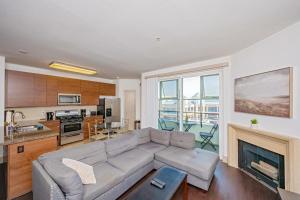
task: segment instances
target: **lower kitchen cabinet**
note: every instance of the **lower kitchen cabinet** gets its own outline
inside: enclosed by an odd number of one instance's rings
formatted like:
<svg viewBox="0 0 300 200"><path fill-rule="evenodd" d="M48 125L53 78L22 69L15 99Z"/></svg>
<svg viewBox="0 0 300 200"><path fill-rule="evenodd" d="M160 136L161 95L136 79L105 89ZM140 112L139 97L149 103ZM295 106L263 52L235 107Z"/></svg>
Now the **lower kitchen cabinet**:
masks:
<svg viewBox="0 0 300 200"><path fill-rule="evenodd" d="M52 151L57 150L57 136L54 136L46 138L40 139L8 145L8 162L7 171L8 169L7 177L8 185L7 189L7 193L8 199L12 199L27 193L32 190L32 161L36 160L41 154Z"/></svg>
<svg viewBox="0 0 300 200"><path fill-rule="evenodd" d="M43 124L45 126L50 129L54 132L60 133L60 121L58 120L51 120L47 121L40 121L39 123Z"/></svg>

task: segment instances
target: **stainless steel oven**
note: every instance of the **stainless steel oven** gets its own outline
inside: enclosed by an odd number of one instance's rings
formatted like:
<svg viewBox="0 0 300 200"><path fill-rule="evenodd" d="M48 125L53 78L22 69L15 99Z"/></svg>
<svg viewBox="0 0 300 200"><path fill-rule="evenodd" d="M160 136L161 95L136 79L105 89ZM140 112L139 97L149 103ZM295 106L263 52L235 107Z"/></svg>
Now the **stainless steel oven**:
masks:
<svg viewBox="0 0 300 200"><path fill-rule="evenodd" d="M79 121L74 121L72 122L62 122L61 125L61 145L68 144L66 143L71 143L76 141L83 140L83 123Z"/></svg>
<svg viewBox="0 0 300 200"><path fill-rule="evenodd" d="M58 105L80 105L81 103L81 94L73 94L59 93L58 96Z"/></svg>
<svg viewBox="0 0 300 200"><path fill-rule="evenodd" d="M56 118L60 120L61 124L60 139L60 144L62 145L70 143L77 141L83 140L84 137L83 132L83 119L78 110L62 110L60 111L56 111Z"/></svg>

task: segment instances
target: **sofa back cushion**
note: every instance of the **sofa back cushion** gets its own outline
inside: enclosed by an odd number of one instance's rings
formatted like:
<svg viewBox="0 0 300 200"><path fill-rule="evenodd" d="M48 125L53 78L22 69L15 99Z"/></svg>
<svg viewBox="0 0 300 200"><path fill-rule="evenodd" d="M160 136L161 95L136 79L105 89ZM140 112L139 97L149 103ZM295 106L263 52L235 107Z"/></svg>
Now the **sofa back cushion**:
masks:
<svg viewBox="0 0 300 200"><path fill-rule="evenodd" d="M89 165L93 165L99 162L103 162L107 161L107 157L105 149L105 143L102 141L97 141L86 144L84 144L74 147L68 147L57 151L51 152L41 155L38 159L39 163L40 162L43 166L46 160L55 158L56 159L68 158L76 160L85 163Z"/></svg>
<svg viewBox="0 0 300 200"><path fill-rule="evenodd" d="M126 151L128 151L136 147L138 142L137 134L131 133L129 134L128 134L117 137L116 138L105 141L106 145L106 150L108 157L112 157L122 153Z"/></svg>
<svg viewBox="0 0 300 200"><path fill-rule="evenodd" d="M134 130L134 133L136 133L138 137L138 145L147 143L151 141L150 136L150 130L153 128L147 127L149 128L137 129L139 130Z"/></svg>
<svg viewBox="0 0 300 200"><path fill-rule="evenodd" d="M186 149L190 149L194 148L195 142L195 135L193 133L183 132L172 132L171 137L171 138L170 142L172 146L174 146Z"/></svg>
<svg viewBox="0 0 300 200"><path fill-rule="evenodd" d="M170 138L171 132L167 131L164 131L152 128L150 131L150 137L152 142L153 142L167 146L169 146L170 142Z"/></svg>
<svg viewBox="0 0 300 200"><path fill-rule="evenodd" d="M66 166L58 159L47 159L44 164L44 168L60 188L63 192L65 194L66 200L82 200L83 198L84 189L82 183L82 182L77 172L76 172L72 169Z"/></svg>

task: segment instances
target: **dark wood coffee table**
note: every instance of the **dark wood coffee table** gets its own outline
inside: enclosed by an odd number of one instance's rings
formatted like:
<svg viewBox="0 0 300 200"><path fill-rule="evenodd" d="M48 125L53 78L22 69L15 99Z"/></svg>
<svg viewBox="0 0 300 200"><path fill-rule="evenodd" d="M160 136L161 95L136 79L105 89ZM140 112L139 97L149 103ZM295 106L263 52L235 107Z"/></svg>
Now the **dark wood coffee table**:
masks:
<svg viewBox="0 0 300 200"><path fill-rule="evenodd" d="M183 199L186 200L188 199L188 194L187 175L185 172L169 167L162 167L144 182L139 186L128 196L128 200L170 200L181 187L183 187ZM162 181L166 183L166 186L162 189L160 189L152 185L151 185L150 181L154 178L157 178Z"/></svg>

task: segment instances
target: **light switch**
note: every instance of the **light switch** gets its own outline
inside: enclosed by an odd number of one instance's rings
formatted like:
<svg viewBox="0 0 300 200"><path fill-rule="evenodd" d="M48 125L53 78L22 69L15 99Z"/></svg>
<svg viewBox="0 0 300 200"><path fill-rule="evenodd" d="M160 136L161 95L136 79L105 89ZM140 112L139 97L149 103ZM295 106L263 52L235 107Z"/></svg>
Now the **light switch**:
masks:
<svg viewBox="0 0 300 200"><path fill-rule="evenodd" d="M18 146L17 149L17 153L23 153L24 151L24 145L20 146Z"/></svg>

